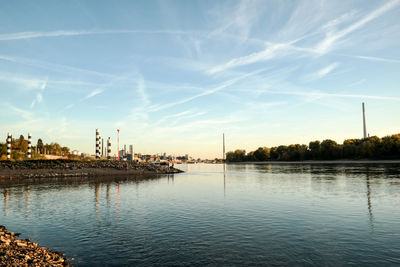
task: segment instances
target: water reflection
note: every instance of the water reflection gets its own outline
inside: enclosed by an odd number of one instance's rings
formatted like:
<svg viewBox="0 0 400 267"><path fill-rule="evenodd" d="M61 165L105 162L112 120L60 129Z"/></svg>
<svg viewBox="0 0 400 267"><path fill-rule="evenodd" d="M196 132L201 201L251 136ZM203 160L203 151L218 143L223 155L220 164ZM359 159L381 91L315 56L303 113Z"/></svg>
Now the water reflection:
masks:
<svg viewBox="0 0 400 267"><path fill-rule="evenodd" d="M111 203L111 199L110 195L111 185L110 183L107 183L106 189L106 193L107 207L109 208Z"/></svg>
<svg viewBox="0 0 400 267"><path fill-rule="evenodd" d="M224 189L224 197L226 197L226 165L224 162L223 167L223 175Z"/></svg>
<svg viewBox="0 0 400 267"><path fill-rule="evenodd" d="M8 213L8 208L10 197L10 189L8 188L4 188L4 212L7 217Z"/></svg>
<svg viewBox="0 0 400 267"><path fill-rule="evenodd" d="M25 188L25 217L28 218L30 214L30 187L28 184Z"/></svg>

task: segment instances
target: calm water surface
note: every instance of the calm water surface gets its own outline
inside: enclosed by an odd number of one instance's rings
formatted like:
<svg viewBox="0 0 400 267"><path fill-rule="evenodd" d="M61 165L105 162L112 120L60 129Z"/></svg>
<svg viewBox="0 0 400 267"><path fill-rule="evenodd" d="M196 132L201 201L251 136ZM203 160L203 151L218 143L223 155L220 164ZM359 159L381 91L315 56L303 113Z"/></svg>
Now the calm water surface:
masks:
<svg viewBox="0 0 400 267"><path fill-rule="evenodd" d="M381 266L400 265L400 164L390 164L329 165L317 164L227 165L225 172L223 165L211 165L199 164L177 166L187 172L178 175L155 177L151 180L139 181L132 179L104 179L89 180L81 179L23 183L16 185L0 185L3 194L0 201L0 224L6 225L11 231L20 232L43 245L64 252L69 257L75 258L74 265L249 265L341 266L346 265Z"/></svg>

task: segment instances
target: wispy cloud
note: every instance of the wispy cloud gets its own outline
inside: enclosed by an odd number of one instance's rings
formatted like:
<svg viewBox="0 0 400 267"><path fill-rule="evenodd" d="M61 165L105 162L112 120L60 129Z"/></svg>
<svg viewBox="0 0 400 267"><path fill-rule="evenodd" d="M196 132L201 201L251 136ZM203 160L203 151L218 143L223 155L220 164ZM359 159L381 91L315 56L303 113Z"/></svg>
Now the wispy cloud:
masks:
<svg viewBox="0 0 400 267"><path fill-rule="evenodd" d="M317 45L315 49L317 52L323 54L328 52L331 50L335 43L349 34L361 28L366 24L381 16L393 8L400 3L400 0L393 0L388 2L379 8L371 12L367 15L363 17L363 18L339 31L328 31L324 39L319 43Z"/></svg>
<svg viewBox="0 0 400 267"><path fill-rule="evenodd" d="M91 98L102 93L104 91L100 89L94 89L94 90L80 100L81 102L83 101Z"/></svg>
<svg viewBox="0 0 400 267"><path fill-rule="evenodd" d="M396 63L400 63L400 60L394 59L390 59L378 57L364 56L353 56L353 57L365 60L375 61L379 62Z"/></svg>
<svg viewBox="0 0 400 267"><path fill-rule="evenodd" d="M264 61L269 60L277 56L277 52L284 47L286 47L290 44L273 44L268 47L264 50L260 52L253 53L249 55L232 59L226 63L219 65L216 66L207 71L207 74L214 74L218 72L225 71L225 70L241 66L252 64L260 61Z"/></svg>
<svg viewBox="0 0 400 267"><path fill-rule="evenodd" d="M353 82L347 85L347 87L352 87L357 85L362 84L366 82L366 79L360 79L360 80Z"/></svg>
<svg viewBox="0 0 400 267"><path fill-rule="evenodd" d="M150 103L149 97L147 93L146 92L146 87L144 79L142 75L139 75L137 89L138 94L141 98L142 105L145 106L149 105Z"/></svg>
<svg viewBox="0 0 400 267"><path fill-rule="evenodd" d="M216 36L227 33L234 33L236 37L242 41L246 41L254 24L260 17L265 6L262 1L257 1L241 0L237 5L232 8L231 9L231 5L228 5L228 10L224 11L233 15L224 17L223 15L221 25L207 35L208 38L212 38ZM221 10L219 9L214 12L220 19Z"/></svg>
<svg viewBox="0 0 400 267"><path fill-rule="evenodd" d="M102 78L111 79L115 79L119 77L111 74L99 72L91 70L74 67L42 61L34 60L21 57L10 56L0 55L0 60L6 61L18 64L35 67L45 69L51 71L67 74L72 74L77 75L75 74L93 75Z"/></svg>
<svg viewBox="0 0 400 267"><path fill-rule="evenodd" d="M340 65L338 62L335 62L321 69L315 73L315 75L317 78L321 78L325 76L335 69Z"/></svg>
<svg viewBox="0 0 400 267"><path fill-rule="evenodd" d="M7 110L9 110L13 112L13 113L27 121L31 121L32 119L32 113L23 109L17 107L9 103L2 103L1 105Z"/></svg>
<svg viewBox="0 0 400 267"><path fill-rule="evenodd" d="M13 73L5 72L1 72L0 75L0 81L11 83L17 85L17 89L19 90L28 91L43 90L42 88L43 84L44 84L47 83L47 77L45 80L43 77L34 77L21 75ZM44 82L44 80L46 81L45 83Z"/></svg>
<svg viewBox="0 0 400 267"><path fill-rule="evenodd" d="M42 92L46 89L47 83L47 78L45 82L44 81L40 88L40 92L37 93L35 98L32 102L30 106L32 108L34 107L36 103L41 103L43 99L43 94Z"/></svg>
<svg viewBox="0 0 400 267"><path fill-rule="evenodd" d="M20 32L12 33L0 34L0 41L18 40L39 38L60 37L76 36L87 35L93 35L116 34L163 34L182 35L193 34L193 32L182 31L176 30L56 30L58 31L42 32Z"/></svg>
<svg viewBox="0 0 400 267"><path fill-rule="evenodd" d="M291 95L300 96L317 97L321 97L346 98L368 99L384 100L395 101L400 101L400 97L392 96L388 96L368 95L350 94L330 93L326 93L315 91L307 92L309 91L277 91L267 90L266 93L282 95Z"/></svg>
<svg viewBox="0 0 400 267"><path fill-rule="evenodd" d="M228 87L234 84L239 81L251 76L255 75L265 70L261 69L247 74L245 74L239 77L231 79L225 82L218 86L208 90L206 90L200 93L184 99L174 102L162 105L150 106L149 109L151 112L155 112L161 110L175 106L186 103L198 98L206 96L211 95Z"/></svg>

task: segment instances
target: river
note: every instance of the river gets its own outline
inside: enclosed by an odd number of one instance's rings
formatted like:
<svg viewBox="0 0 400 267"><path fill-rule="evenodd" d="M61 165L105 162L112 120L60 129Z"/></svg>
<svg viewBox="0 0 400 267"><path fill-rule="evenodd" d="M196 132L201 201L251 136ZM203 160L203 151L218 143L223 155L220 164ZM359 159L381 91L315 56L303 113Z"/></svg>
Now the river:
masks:
<svg viewBox="0 0 400 267"><path fill-rule="evenodd" d="M0 200L0 223L6 226L10 231L21 232L24 238L28 237L41 245L63 252L70 258L74 258L73 265L210 265L271 265L340 266L347 265L380 266L400 265L400 164L321 164L266 164L210 165L206 164L178 165L186 173L160 176L147 180L101 178L97 179L62 179L14 184L1 184L0 189L3 195Z"/></svg>

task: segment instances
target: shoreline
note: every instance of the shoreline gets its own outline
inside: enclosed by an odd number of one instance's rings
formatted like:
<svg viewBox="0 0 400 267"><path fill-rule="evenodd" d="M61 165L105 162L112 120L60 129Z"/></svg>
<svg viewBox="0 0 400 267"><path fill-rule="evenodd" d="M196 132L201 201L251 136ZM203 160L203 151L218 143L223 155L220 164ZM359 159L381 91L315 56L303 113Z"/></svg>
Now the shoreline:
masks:
<svg viewBox="0 0 400 267"><path fill-rule="evenodd" d="M18 180L42 178L59 178L80 177L109 176L145 175L172 174L184 172L181 170L167 166L153 165L153 164L122 161L101 160L91 161L59 160L26 160L24 161L0 161L0 180Z"/></svg>
<svg viewBox="0 0 400 267"><path fill-rule="evenodd" d="M13 265L14 266L28 265L41 266L70 266L69 260L65 256L64 254L45 247L41 247L35 242L30 241L30 239L18 239L19 233L9 232L6 227L1 225L0 228L0 251L1 255L0 260L0 265L3 266Z"/></svg>
<svg viewBox="0 0 400 267"><path fill-rule="evenodd" d="M400 160L306 160L302 161L259 161L237 162L227 162L227 164L252 164L256 165L275 164L400 164Z"/></svg>

